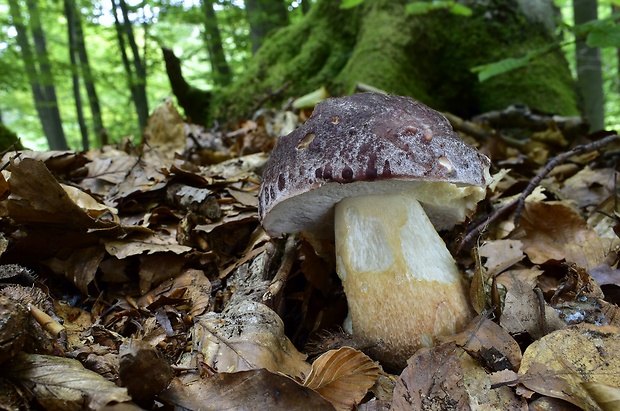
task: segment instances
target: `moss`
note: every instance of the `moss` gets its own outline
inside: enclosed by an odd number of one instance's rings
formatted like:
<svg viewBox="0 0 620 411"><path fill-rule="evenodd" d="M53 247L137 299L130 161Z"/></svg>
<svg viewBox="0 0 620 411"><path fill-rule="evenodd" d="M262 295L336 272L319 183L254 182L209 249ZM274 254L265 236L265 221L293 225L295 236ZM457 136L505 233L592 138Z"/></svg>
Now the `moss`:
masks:
<svg viewBox="0 0 620 411"><path fill-rule="evenodd" d="M559 49L547 54L526 67L479 83L475 74L469 72L472 67L510 57L518 57L553 40L542 23L532 23L519 11L517 2L507 2L500 0L469 0L475 14L471 17L456 16L446 12L435 12L420 16L405 15L405 6L410 0L373 0L351 10L340 10L338 1L319 0L303 20L277 32L264 43L243 74L234 84L220 92L213 106L212 116L227 119L237 119L249 116L259 103L269 98L267 105L277 107L290 96L300 96L325 85L333 95L351 93L359 81L392 93L412 96L439 110L447 110L463 116L467 116L521 102L542 111L570 115L578 113L574 83L565 60ZM288 83L286 91L276 96L269 95Z"/></svg>

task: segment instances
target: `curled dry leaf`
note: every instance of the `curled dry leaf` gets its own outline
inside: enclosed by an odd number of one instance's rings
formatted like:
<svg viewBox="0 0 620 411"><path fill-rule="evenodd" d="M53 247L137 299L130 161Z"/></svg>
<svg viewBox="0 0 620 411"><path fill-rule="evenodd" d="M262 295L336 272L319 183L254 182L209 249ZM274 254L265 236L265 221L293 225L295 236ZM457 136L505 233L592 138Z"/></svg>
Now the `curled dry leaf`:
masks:
<svg viewBox="0 0 620 411"><path fill-rule="evenodd" d="M231 373L219 373L207 378L203 378L190 374L186 374L179 378L173 380L169 387L160 396L163 400L174 405L179 409L210 411L263 411L267 410L282 411L301 411L314 410L329 411L334 409L330 403L311 389L303 386L288 377L272 373L264 369L258 369Z"/></svg>
<svg viewBox="0 0 620 411"><path fill-rule="evenodd" d="M560 318L558 312L545 302L540 300L534 290L537 277L544 272L533 269L524 269L520 270L508 270L497 277L497 281L506 288L506 293L504 306L499 325L512 334L521 334L526 333L534 338L538 338L550 331L563 328L567 325ZM544 306L544 317L541 312L541 302Z"/></svg>
<svg viewBox="0 0 620 411"><path fill-rule="evenodd" d="M391 410L396 411L425 410L458 410L462 411L477 410L481 411L502 410L516 410L527 411L527 405L523 399L517 397L509 387L500 387L491 389L491 380L489 374L472 358L461 348L451 342L432 348L425 348L418 351L415 356L409 359L408 364L396 385Z"/></svg>
<svg viewBox="0 0 620 411"><path fill-rule="evenodd" d="M522 250L522 243L517 240L500 240L490 241L480 246L478 252L480 257L486 257L485 267L486 267L488 276L495 276L520 261L525 257Z"/></svg>
<svg viewBox="0 0 620 411"><path fill-rule="evenodd" d="M606 384L593 382L584 382L582 385L603 411L616 411L620 409L620 387L616 386L614 387Z"/></svg>
<svg viewBox="0 0 620 411"><path fill-rule="evenodd" d="M312 388L331 403L339 411L349 411L362 400L370 388L375 384L380 368L370 358L360 351L349 347L343 347L337 350L331 350L325 353L315 360L309 375L303 385Z"/></svg>
<svg viewBox="0 0 620 411"><path fill-rule="evenodd" d="M122 402L131 400L125 388L118 387L98 374L84 368L80 362L72 359L44 355L28 354L20 354L16 359L6 366L6 371L11 375L13 379L18 381L32 393L38 402L47 410L53 411L80 410L97 410L113 401Z"/></svg>
<svg viewBox="0 0 620 411"><path fill-rule="evenodd" d="M620 358L617 354L620 350L620 328L608 326L579 325L556 331L532 343L525 351L519 373L519 381L529 389L541 394L562 399L586 410L602 410L583 385L584 382L605 384L614 387L620 387Z"/></svg>
<svg viewBox="0 0 620 411"><path fill-rule="evenodd" d="M171 367L158 350L148 343L142 340L128 339L121 346L119 350L120 364L119 374L123 384L127 389L132 398L137 401L147 400L151 398L156 394L165 389L174 376L174 372Z"/></svg>
<svg viewBox="0 0 620 411"><path fill-rule="evenodd" d="M517 370L521 361L521 352L518 344L507 331L485 316L477 316L467 327L463 332L454 335L441 338L440 340L444 342L452 341L464 349L473 357L492 371L499 371L508 369Z"/></svg>
<svg viewBox="0 0 620 411"><path fill-rule="evenodd" d="M514 233L517 238L523 243L523 250L534 264L543 264L550 260L563 261L573 263L588 270L596 267L603 263L608 253L620 244L620 239L601 238L574 209L562 203L556 202L531 202L526 204L520 220L520 232Z"/></svg>
<svg viewBox="0 0 620 411"><path fill-rule="evenodd" d="M118 226L115 222L94 218L77 204L72 199L42 162L25 157L19 164L11 166L11 176L8 181L11 191L7 205L10 217L21 223L40 223L60 226L72 229L110 229Z"/></svg>
<svg viewBox="0 0 620 411"><path fill-rule="evenodd" d="M201 353L206 364L221 372L232 372L263 368L275 373L279 372L297 378L304 378L310 370L310 366L305 360L306 356L298 351L284 333L284 324L276 313L263 304L248 300L235 304L229 304L222 314L211 312L198 318L192 331L192 342L195 350L194 354Z"/></svg>

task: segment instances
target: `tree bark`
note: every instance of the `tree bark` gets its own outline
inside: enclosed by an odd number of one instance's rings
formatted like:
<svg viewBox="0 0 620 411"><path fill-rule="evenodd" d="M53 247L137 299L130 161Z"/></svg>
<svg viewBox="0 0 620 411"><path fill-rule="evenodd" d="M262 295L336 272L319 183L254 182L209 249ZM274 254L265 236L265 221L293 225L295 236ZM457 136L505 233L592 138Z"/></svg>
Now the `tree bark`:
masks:
<svg viewBox="0 0 620 411"><path fill-rule="evenodd" d="M287 82L292 84L284 94L268 102L277 107L291 97L300 96L325 85L333 96L355 92L357 83L363 83L392 93L411 96L439 110L449 111L464 117L520 103L542 111L568 115L578 114L575 84L565 59L560 50L549 52L525 67L480 83L470 68L510 57L517 57L546 45L555 40L547 22L553 19L526 12L519 7L522 2L469 0L467 4L474 10L471 17L456 16L444 10L421 15L407 15L405 7L409 0L383 0L365 1L354 9L341 10L339 1L317 0L303 19L278 31L268 38L252 59L245 71L231 86L222 90L218 105L212 105L212 116L221 119L236 119L249 116L257 103ZM549 0L538 0L548 5Z"/></svg>
<svg viewBox="0 0 620 411"><path fill-rule="evenodd" d="M250 27L250 37L252 45L252 53L254 54L261 46L265 38L270 32L288 25L288 13L283 0L246 0L245 5L247 17Z"/></svg>
<svg viewBox="0 0 620 411"><path fill-rule="evenodd" d="M108 144L108 137L103 124L100 105L97 93L85 43L80 15L76 12L75 1L72 0L74 13L75 13L76 43L80 66L80 71L86 91L91 112L95 137L97 142L100 147L104 145Z"/></svg>
<svg viewBox="0 0 620 411"><path fill-rule="evenodd" d="M601 56L599 48L592 48L586 45L585 39L577 39L575 56L576 60L577 80L578 87L583 98L585 115L589 122L591 131L600 130L604 128L604 101ZM576 25L586 23L589 21L598 19L597 6L597 0L573 0L574 21Z"/></svg>
<svg viewBox="0 0 620 411"><path fill-rule="evenodd" d="M177 99L178 104L183 108L186 117L189 122L206 126L208 118L210 102L211 102L211 92L200 90L189 85L183 76L180 60L176 57L171 49L162 47L162 51L167 73L172 89L173 93Z"/></svg>
<svg viewBox="0 0 620 411"><path fill-rule="evenodd" d="M214 9L212 0L203 0L203 10L205 15L204 24L204 39L207 48L212 69L214 83L218 86L225 86L231 83L232 78L232 74L228 65L225 54L223 49L221 37L218 24L217 16Z"/></svg>
<svg viewBox="0 0 620 411"><path fill-rule="evenodd" d="M146 69L141 57L135 38L131 21L129 20L128 9L125 0L119 0L120 7L123 15L123 24L124 32L127 38L132 53L133 61L133 67L135 71L136 93L136 109L138 114L139 122L141 129L145 128L148 118L148 101L146 91Z"/></svg>
<svg viewBox="0 0 620 411"><path fill-rule="evenodd" d="M83 107L80 89L79 64L76 40L76 19L75 6L72 0L64 0L65 16L67 20L67 28L69 48L69 56L72 69L72 85L77 117L82 141L82 149L86 151L89 147L88 131L83 111Z"/></svg>
<svg viewBox="0 0 620 411"><path fill-rule="evenodd" d="M17 0L10 0L9 4L14 26L17 32L17 41L20 47L27 74L33 95L34 101L48 144L52 150L64 150L68 148L65 138L59 111L46 47L44 34L41 25L36 3L28 2L30 17L29 24L32 31L36 49L36 56L32 51L28 38L28 33Z"/></svg>

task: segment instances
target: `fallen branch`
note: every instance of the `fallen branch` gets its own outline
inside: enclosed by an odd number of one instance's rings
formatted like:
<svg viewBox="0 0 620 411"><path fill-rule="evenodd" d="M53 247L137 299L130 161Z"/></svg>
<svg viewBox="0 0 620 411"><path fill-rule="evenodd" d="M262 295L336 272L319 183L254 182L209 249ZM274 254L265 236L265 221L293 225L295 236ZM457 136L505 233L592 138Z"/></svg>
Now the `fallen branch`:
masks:
<svg viewBox="0 0 620 411"><path fill-rule="evenodd" d="M527 197L531 194L540 183L554 168L563 163L573 156L590 152L600 149L605 146L620 140L620 135L614 133L599 140L587 144L575 146L574 148L564 153L558 155L549 160L544 168L535 176L530 181L528 185L518 198L491 213L488 217L480 220L469 228L467 233L460 243L457 249L457 254L461 252L464 247L470 244L492 223L516 207L514 219L515 226L517 225Z"/></svg>

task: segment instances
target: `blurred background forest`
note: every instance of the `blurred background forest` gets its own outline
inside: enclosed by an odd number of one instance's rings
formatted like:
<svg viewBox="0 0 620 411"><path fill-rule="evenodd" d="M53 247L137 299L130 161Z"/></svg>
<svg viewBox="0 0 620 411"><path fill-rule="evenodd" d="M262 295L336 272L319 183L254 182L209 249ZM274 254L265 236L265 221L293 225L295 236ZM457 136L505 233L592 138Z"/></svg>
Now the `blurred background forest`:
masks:
<svg viewBox="0 0 620 411"><path fill-rule="evenodd" d="M101 0L10 0L0 7L0 119L3 125L19 136L26 147L40 150L69 148L79 150L119 141L126 135L140 136L150 112L167 98L174 97L161 48L168 48L181 62L184 80L195 90L216 94L247 74L248 64L263 42L280 29L301 22L321 0ZM494 76L511 76L551 50L563 53L575 83L581 92L581 111L587 114L592 129L615 128L620 124L619 72L620 52L620 30L616 24L618 0L546 0L494 0L487 3L520 3L523 9L546 3L555 8L550 29L554 34L548 45L538 45L488 66L478 67L478 81ZM471 19L472 9L467 7L472 1L434 1L428 2L407 1L407 13L419 15L447 12L462 19ZM374 0L334 0L345 19L371 10ZM460 28L457 24L442 27L457 36ZM412 95L432 105L437 105L422 96ZM306 39L300 36L297 40L300 49ZM286 75L282 75L281 86L286 84ZM396 87L385 91L400 92ZM552 114L575 115L570 112ZM363 11L359 3L367 4Z"/></svg>

